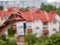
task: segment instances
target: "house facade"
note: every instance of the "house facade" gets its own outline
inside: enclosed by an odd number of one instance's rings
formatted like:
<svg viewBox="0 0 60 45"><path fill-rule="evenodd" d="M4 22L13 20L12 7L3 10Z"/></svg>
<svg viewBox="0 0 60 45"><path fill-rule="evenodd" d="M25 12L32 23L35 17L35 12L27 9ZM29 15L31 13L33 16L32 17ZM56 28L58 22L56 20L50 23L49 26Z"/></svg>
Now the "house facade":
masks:
<svg viewBox="0 0 60 45"><path fill-rule="evenodd" d="M19 12L23 15L20 15L26 20L24 21L17 22L15 25L14 23L13 27L14 33L18 35L18 38L21 43L21 38L24 37L25 33L28 32L33 32L31 33L36 34L36 37L39 37L44 34L45 35L51 36L51 35L57 31L59 32L60 30L60 18L56 12L54 11L49 12L49 13L45 11L39 10L40 9L31 8L30 10L30 7L28 11L24 10ZM12 13L10 12L16 12L17 9L17 13L19 9L14 7L10 9L9 7L9 10L5 12L4 10L4 17L6 17ZM8 35L8 32L6 30L5 34ZM2 15L2 13L0 13L0 15ZM24 38L22 41L23 43ZM1 11L0 10L0 12L1 12ZM1 16L0 16L0 17L1 17Z"/></svg>
<svg viewBox="0 0 60 45"><path fill-rule="evenodd" d="M56 32L60 30L60 18L55 11L52 11L48 13L44 11L40 11L39 13L39 10L35 10L37 11L32 13L31 12L27 13L27 12L24 13L23 11L22 14L26 16L24 18L27 20L23 23L22 24L26 23L24 24L26 24L25 32L29 32L29 31L33 33L34 35L35 33L37 37L39 37L43 34L50 36L51 35ZM35 18L32 18L33 16ZM22 26L21 24L20 26ZM28 17L28 15L29 15L29 16ZM32 17L31 16L32 14ZM24 29L24 26L23 27Z"/></svg>

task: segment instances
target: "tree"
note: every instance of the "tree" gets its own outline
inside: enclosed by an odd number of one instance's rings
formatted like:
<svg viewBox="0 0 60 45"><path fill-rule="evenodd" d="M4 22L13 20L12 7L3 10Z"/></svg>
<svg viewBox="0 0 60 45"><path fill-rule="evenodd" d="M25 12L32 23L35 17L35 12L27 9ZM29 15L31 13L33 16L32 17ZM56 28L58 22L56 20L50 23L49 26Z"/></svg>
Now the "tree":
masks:
<svg viewBox="0 0 60 45"><path fill-rule="evenodd" d="M28 8L30 7L25 7L27 8L22 8L18 11L28 11L29 9Z"/></svg>
<svg viewBox="0 0 60 45"><path fill-rule="evenodd" d="M58 9L57 7L57 12L60 17L60 6Z"/></svg>
<svg viewBox="0 0 60 45"><path fill-rule="evenodd" d="M46 5L42 4L40 9L43 10L47 11L48 12L52 11L52 10L56 11L57 8L55 6L51 5L47 4L49 5Z"/></svg>
<svg viewBox="0 0 60 45"><path fill-rule="evenodd" d="M0 10L3 10L3 6L0 6Z"/></svg>
<svg viewBox="0 0 60 45"><path fill-rule="evenodd" d="M8 29L8 35L9 37L13 37L14 35L12 27Z"/></svg>
<svg viewBox="0 0 60 45"><path fill-rule="evenodd" d="M36 35L31 33L27 33L26 35L25 33L25 42L29 45L33 45L37 42Z"/></svg>
<svg viewBox="0 0 60 45"><path fill-rule="evenodd" d="M50 36L46 43L46 45L60 45L60 33L58 32Z"/></svg>

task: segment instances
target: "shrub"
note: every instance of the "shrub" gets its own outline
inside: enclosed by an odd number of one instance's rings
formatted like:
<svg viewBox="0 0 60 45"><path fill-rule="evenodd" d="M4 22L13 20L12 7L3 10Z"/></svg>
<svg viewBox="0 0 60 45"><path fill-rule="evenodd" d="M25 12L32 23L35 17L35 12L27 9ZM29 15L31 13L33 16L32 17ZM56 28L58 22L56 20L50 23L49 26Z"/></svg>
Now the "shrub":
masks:
<svg viewBox="0 0 60 45"><path fill-rule="evenodd" d="M46 43L46 45L60 45L60 33L56 33L51 36L49 38Z"/></svg>
<svg viewBox="0 0 60 45"><path fill-rule="evenodd" d="M38 44L41 45L45 45L45 43L48 38L47 36L43 35L38 39Z"/></svg>
<svg viewBox="0 0 60 45"><path fill-rule="evenodd" d="M9 37L13 37L14 35L12 27L8 29L8 35Z"/></svg>
<svg viewBox="0 0 60 45"><path fill-rule="evenodd" d="M8 45L17 45L17 43L14 37L9 37L7 41L6 40L7 44Z"/></svg>
<svg viewBox="0 0 60 45"><path fill-rule="evenodd" d="M7 45L6 42L0 39L0 45Z"/></svg>
<svg viewBox="0 0 60 45"><path fill-rule="evenodd" d="M25 41L26 41L28 45L33 45L37 42L36 35L31 33L27 33L26 35L25 33Z"/></svg>

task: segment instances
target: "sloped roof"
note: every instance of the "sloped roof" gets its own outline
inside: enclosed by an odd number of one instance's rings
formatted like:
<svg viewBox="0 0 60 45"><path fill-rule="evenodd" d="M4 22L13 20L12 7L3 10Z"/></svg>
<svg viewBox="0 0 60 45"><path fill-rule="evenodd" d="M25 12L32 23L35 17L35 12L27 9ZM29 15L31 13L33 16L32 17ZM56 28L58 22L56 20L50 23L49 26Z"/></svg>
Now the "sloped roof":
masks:
<svg viewBox="0 0 60 45"><path fill-rule="evenodd" d="M7 16L7 17L10 16L11 12L7 11L2 11L4 10L1 11L0 9L0 18L3 18Z"/></svg>
<svg viewBox="0 0 60 45"><path fill-rule="evenodd" d="M49 17L49 22L53 21L56 15L57 15L56 11L51 11L51 13L50 11L48 15Z"/></svg>
<svg viewBox="0 0 60 45"><path fill-rule="evenodd" d="M48 13L48 12L40 10L36 9L38 10L35 10L36 11L34 12L31 11L35 11L34 10L30 11L25 11L27 10L21 11L19 12L21 13L23 18L27 21L33 21L38 18L43 22L48 22L49 20L49 22L53 21L55 16L57 15L56 11L52 11ZM18 12L19 11L18 8L16 8L12 7L14 8L9 8L8 11L6 11L0 10L0 17L3 18L6 16L9 16L12 12ZM16 10L17 10L18 11L16 11Z"/></svg>
<svg viewBox="0 0 60 45"><path fill-rule="evenodd" d="M42 22L47 22L48 21L46 17L46 13L45 15L44 11L40 11L42 10L38 11L38 10L34 13L35 19L39 18Z"/></svg>
<svg viewBox="0 0 60 45"><path fill-rule="evenodd" d="M33 21L35 19L31 17L33 17L29 11L22 11L21 14L22 12L22 17L27 21Z"/></svg>
<svg viewBox="0 0 60 45"><path fill-rule="evenodd" d="M48 13L48 12L40 10L35 11L34 13L30 11L22 11L22 14L23 18L24 18L29 21L30 19L30 21L34 21L34 20L39 18L42 22L48 22L49 20L49 22L53 21L55 16L57 15L56 11L52 11Z"/></svg>
<svg viewBox="0 0 60 45"><path fill-rule="evenodd" d="M9 17L12 12L18 12L18 8L16 7L10 7L10 9L9 7L7 11L1 10L0 11L0 17L3 18L6 16Z"/></svg>

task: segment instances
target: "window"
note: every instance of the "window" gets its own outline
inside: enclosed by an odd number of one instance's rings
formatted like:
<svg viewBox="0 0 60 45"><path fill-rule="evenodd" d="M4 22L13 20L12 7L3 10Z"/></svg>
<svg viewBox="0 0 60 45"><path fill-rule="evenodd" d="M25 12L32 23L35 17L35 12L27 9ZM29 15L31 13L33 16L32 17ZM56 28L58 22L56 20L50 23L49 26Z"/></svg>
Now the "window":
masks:
<svg viewBox="0 0 60 45"><path fill-rule="evenodd" d="M36 22L40 22L40 19L36 19Z"/></svg>
<svg viewBox="0 0 60 45"><path fill-rule="evenodd" d="M23 28L25 26L18 26L18 28Z"/></svg>
<svg viewBox="0 0 60 45"><path fill-rule="evenodd" d="M46 27L43 27L43 29L48 29L47 25Z"/></svg>
<svg viewBox="0 0 60 45"><path fill-rule="evenodd" d="M33 24L31 22L27 22L26 24L27 28L31 28L31 24Z"/></svg>
<svg viewBox="0 0 60 45"><path fill-rule="evenodd" d="M48 22L44 22L43 25L48 25Z"/></svg>
<svg viewBox="0 0 60 45"><path fill-rule="evenodd" d="M56 22L56 19L54 19L53 24L56 24L57 20Z"/></svg>
<svg viewBox="0 0 60 45"><path fill-rule="evenodd" d="M36 29L41 29L38 27L36 27Z"/></svg>
<svg viewBox="0 0 60 45"><path fill-rule="evenodd" d="M53 29L53 31L56 31L56 29Z"/></svg>

